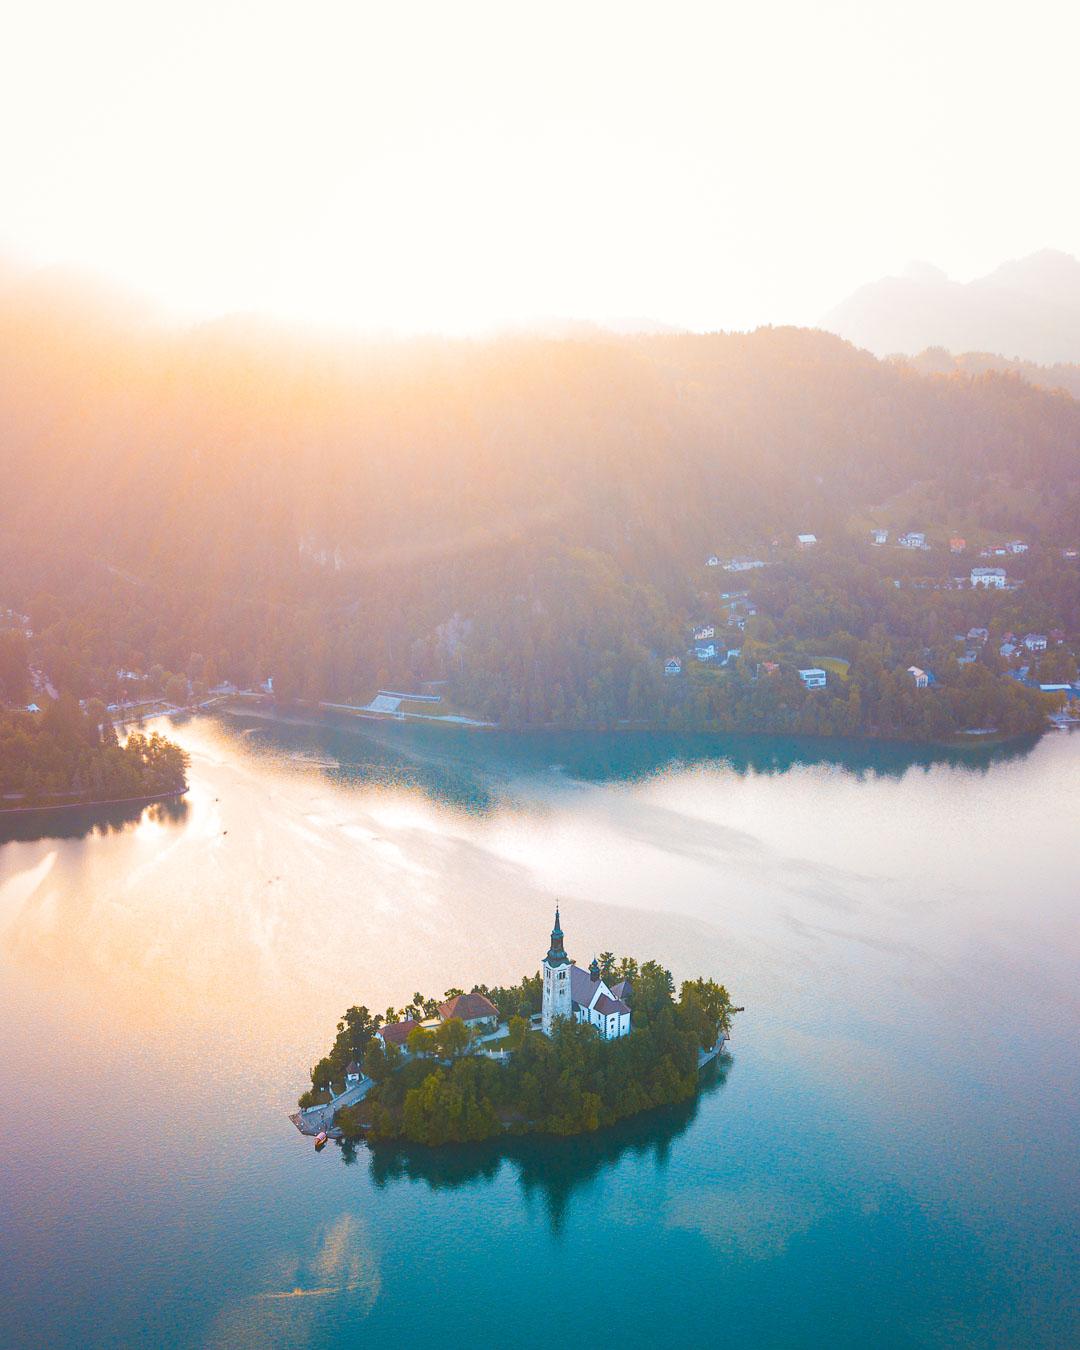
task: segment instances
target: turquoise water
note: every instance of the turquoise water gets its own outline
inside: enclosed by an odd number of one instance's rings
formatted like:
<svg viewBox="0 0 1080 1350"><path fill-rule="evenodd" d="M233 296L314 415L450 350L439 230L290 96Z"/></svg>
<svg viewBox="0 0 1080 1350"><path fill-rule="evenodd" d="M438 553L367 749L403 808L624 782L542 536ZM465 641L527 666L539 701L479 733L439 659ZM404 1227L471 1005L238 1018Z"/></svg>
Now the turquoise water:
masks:
<svg viewBox="0 0 1080 1350"><path fill-rule="evenodd" d="M642 736L513 738L437 728L284 726L254 719L196 720L175 729L194 756L187 804L102 816L23 817L0 828L0 1345L88 1346L549 1344L552 1318L631 1347L682 1342L734 1346L1069 1346L1080 1339L1076 1292L1080 1182L1078 954L1080 738L1061 735L1019 748L942 756L895 747ZM446 1152L313 1151L284 1118L344 1008L359 1000L377 1009L456 984L514 979L539 963L558 896L571 955L584 960L603 948L662 958L679 978L701 972L721 977L745 1007L726 1060L691 1107L644 1117L598 1138Z"/></svg>

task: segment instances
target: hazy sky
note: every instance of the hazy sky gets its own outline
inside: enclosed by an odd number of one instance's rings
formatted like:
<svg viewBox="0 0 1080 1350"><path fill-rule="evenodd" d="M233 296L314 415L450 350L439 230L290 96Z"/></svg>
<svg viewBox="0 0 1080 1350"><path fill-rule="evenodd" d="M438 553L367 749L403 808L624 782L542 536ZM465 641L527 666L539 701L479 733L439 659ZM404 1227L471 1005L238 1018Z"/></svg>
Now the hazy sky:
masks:
<svg viewBox="0 0 1080 1350"><path fill-rule="evenodd" d="M1076 67L1078 3L890 3L792 0L518 3L223 0L39 0L6 9L0 45L0 250L36 262L77 262L104 271L192 313L251 308L372 327L461 329L539 316L645 316L698 328L812 321L856 285L926 257L962 280L1045 245L1080 253L1075 137L1080 118Z"/></svg>

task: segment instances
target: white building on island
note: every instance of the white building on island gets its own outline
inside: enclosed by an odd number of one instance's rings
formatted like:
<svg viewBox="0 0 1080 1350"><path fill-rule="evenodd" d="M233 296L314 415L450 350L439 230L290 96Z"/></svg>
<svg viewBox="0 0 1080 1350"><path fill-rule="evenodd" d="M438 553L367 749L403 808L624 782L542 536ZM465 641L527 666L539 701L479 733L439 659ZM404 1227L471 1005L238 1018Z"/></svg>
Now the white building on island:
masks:
<svg viewBox="0 0 1080 1350"><path fill-rule="evenodd" d="M544 1033L550 1035L556 1018L565 1017L595 1026L603 1039L615 1039L631 1033L631 1011L625 999L630 995L630 983L624 980L610 987L602 977L595 957L587 971L580 969L566 955L558 907L549 949L540 967L543 982L541 1026Z"/></svg>

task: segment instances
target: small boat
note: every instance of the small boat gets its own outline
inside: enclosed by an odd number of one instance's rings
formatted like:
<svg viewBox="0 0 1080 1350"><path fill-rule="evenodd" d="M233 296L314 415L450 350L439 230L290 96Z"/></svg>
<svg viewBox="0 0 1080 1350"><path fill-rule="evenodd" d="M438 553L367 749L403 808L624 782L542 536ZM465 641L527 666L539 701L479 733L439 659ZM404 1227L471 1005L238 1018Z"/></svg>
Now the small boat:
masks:
<svg viewBox="0 0 1080 1350"><path fill-rule="evenodd" d="M320 1150L325 1146L328 1141L328 1135L325 1130L320 1132L315 1138L315 1146L316 1150Z"/></svg>

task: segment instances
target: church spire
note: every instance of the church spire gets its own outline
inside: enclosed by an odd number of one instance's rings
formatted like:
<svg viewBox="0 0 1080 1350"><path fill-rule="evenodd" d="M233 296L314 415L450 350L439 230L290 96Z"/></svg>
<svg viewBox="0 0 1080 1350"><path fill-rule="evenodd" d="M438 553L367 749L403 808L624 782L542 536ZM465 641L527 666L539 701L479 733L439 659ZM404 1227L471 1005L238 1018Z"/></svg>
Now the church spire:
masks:
<svg viewBox="0 0 1080 1350"><path fill-rule="evenodd" d="M561 928L559 908L557 904L555 915L555 922L551 935L549 951L546 958L549 965L560 965L569 963L564 946L564 935Z"/></svg>

